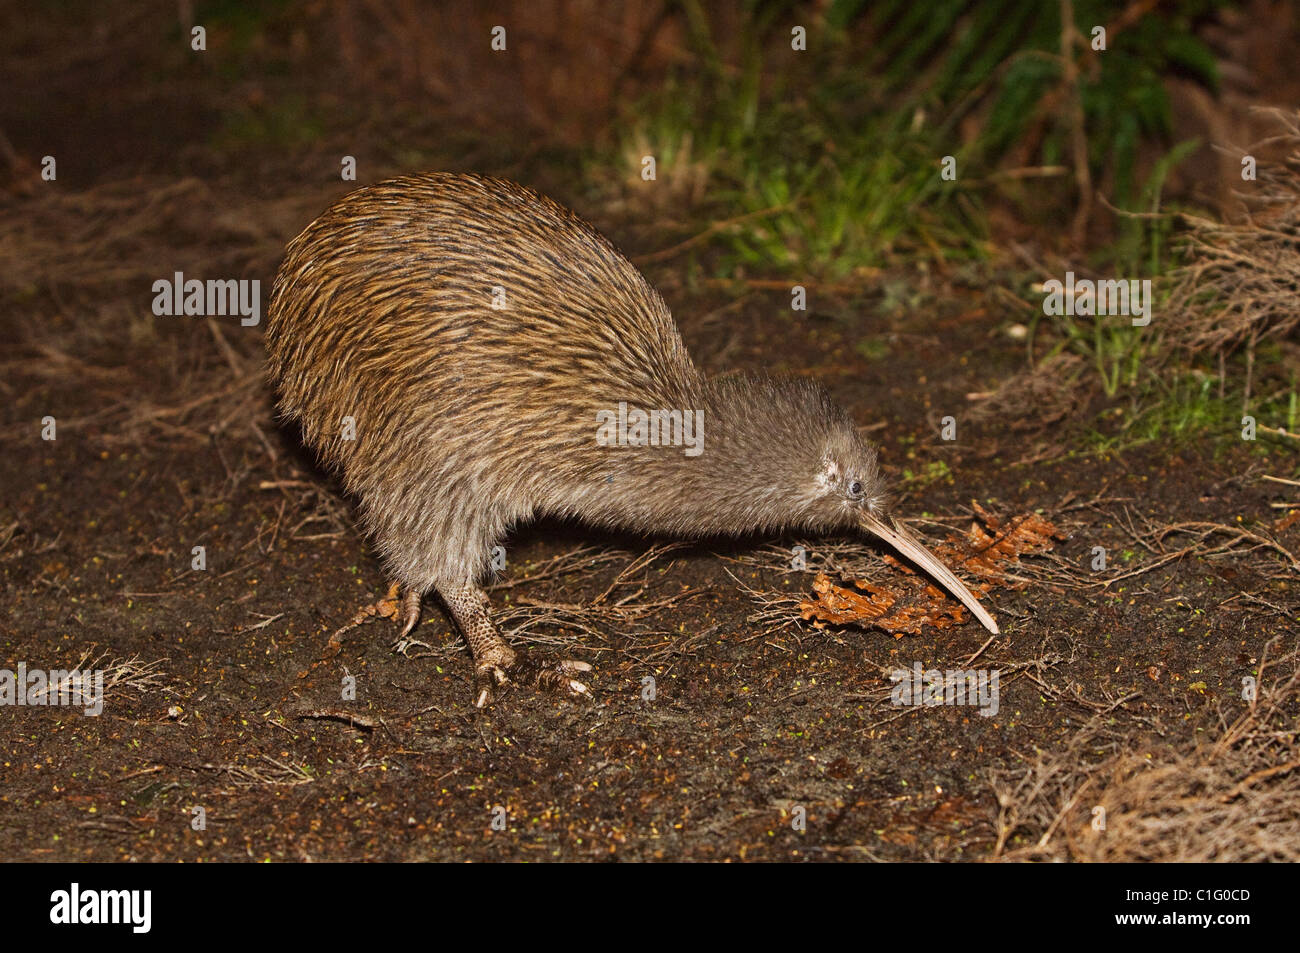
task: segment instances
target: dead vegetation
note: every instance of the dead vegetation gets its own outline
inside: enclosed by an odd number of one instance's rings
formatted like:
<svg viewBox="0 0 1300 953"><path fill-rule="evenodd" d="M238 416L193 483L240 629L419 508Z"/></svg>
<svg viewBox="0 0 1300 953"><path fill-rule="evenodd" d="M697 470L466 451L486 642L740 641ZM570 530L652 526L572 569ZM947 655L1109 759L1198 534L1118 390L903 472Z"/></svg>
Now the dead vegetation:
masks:
<svg viewBox="0 0 1300 953"><path fill-rule="evenodd" d="M1300 761L1300 654L1293 649L1273 662L1266 655L1281 640L1274 640L1261 656L1255 681L1243 683L1243 701L1225 699L1220 708L1221 731L1215 741L1197 746L1158 738L1135 747L1135 725L1119 722L1110 711L1096 714L1065 748L1039 755L1035 763L1023 771L994 773L993 786L999 802L998 837L992 856L1004 860L1029 860L1221 862L1292 861L1300 860L1300 786L1295 782Z"/></svg>
<svg viewBox="0 0 1300 953"><path fill-rule="evenodd" d="M651 569L674 553L687 548L683 543L655 545L637 555L617 550L593 550L583 547L548 561L519 582L533 583L540 578L564 576L569 587L576 586L584 579L592 581L601 567L615 560L626 561L610 582L593 598L584 600L563 600L520 597L498 610L495 616L504 634L512 640L525 637L528 642L561 646L571 643L565 632L582 636L588 649L599 652L610 649L614 635L619 637L620 650L648 666L684 650L683 635L663 626L671 624L672 610L699 594L697 590L684 589L666 594L652 594ZM514 579L488 587L491 592L515 585Z"/></svg>
<svg viewBox="0 0 1300 953"><path fill-rule="evenodd" d="M124 658L110 658L109 652L86 649L81 654L77 662L63 672L65 676L31 693L35 697L58 697L81 693L91 688L83 681L85 677L97 674L102 677L102 695L99 700L105 702L119 697L138 696L162 692L173 693L164 678L163 660L144 661L137 654Z"/></svg>
<svg viewBox="0 0 1300 953"><path fill-rule="evenodd" d="M813 581L814 596L800 604L800 616L817 627L855 623L879 628L900 638L905 634L918 634L924 624L943 630L965 622L967 613L964 607L894 556L886 554L883 561L903 574L886 585L855 577L851 583L859 592L836 584L824 573ZM982 598L995 586L1024 586L1023 576L1013 580L1009 570L1020 565L1020 557L1045 552L1063 535L1054 525L1035 513L1025 514L1005 522L974 502L972 506L977 517L965 535L950 534L945 542L935 544L931 549L944 564L980 580L969 587L976 598Z"/></svg>
<svg viewBox="0 0 1300 953"><path fill-rule="evenodd" d="M968 616L963 606L909 566L888 552L878 559L863 543L833 541L799 542L793 550L772 545L738 559L741 564L773 574L816 573L811 585L813 596L776 589L761 589L736 581L761 608L749 617L769 634L806 621L818 629L831 625L858 625L887 631L897 637L919 633L924 625L943 630L964 622ZM1058 589L1083 587L1083 574L1053 551L1056 542L1065 537L1074 522L1070 514L1080 506L1067 497L1053 514L1027 513L1008 520L973 502L967 530L948 533L944 541L920 539L940 560L970 580L970 590L980 599L994 588L1018 589L1032 583ZM834 579L848 580L853 588L837 584ZM1036 557L1024 563L1021 558Z"/></svg>
<svg viewBox="0 0 1300 953"><path fill-rule="evenodd" d="M275 786L296 786L311 783L317 779L311 768L303 763L283 761L264 754L246 764L232 763L204 763L201 768L229 778L236 787Z"/></svg>
<svg viewBox="0 0 1300 953"><path fill-rule="evenodd" d="M1245 555L1262 551L1282 558L1286 572L1280 573L1265 567L1265 576L1279 579L1300 571L1300 564L1295 556L1278 538L1263 527L1252 529L1243 526L1207 521L1185 521L1161 525L1126 510L1126 530L1133 541L1147 552L1150 558L1131 570L1121 569L1113 570L1097 582L1105 589L1118 582L1151 572L1173 562L1191 558L1211 560L1230 558L1239 561ZM1132 525L1138 519L1145 525L1141 530Z"/></svg>
<svg viewBox="0 0 1300 953"><path fill-rule="evenodd" d="M1300 324L1300 311L1294 306L1300 285L1300 113L1267 110L1278 126L1277 135L1249 150L1282 149L1285 155L1278 163L1259 162L1257 186L1239 193L1244 212L1241 222L1225 222L1191 217L1186 239L1189 262L1171 276L1171 298L1167 307L1171 318L1164 336L1167 356L1209 354L1222 357L1244 347L1249 371L1244 387L1247 406L1253 382L1250 377L1257 345L1267 340L1288 341Z"/></svg>
<svg viewBox="0 0 1300 953"><path fill-rule="evenodd" d="M241 193L236 201L196 178L157 184L126 180L71 193L50 184L36 195L11 201L0 221L0 299L8 300L7 357L0 365L0 390L26 412L13 415L22 422L0 429L6 439L27 436L34 420L53 414L61 432L86 432L103 446L118 447L150 440L202 443L231 429L259 428L263 445L273 424L262 381L261 328L240 326L238 318L155 317L153 283L182 272L186 278L262 279L262 310L270 293L269 278L288 238L322 199L300 193L287 200L258 202ZM58 413L65 401L50 395L69 385L92 390L98 396L90 413ZM27 411L25 405L39 393L44 403Z"/></svg>
<svg viewBox="0 0 1300 953"><path fill-rule="evenodd" d="M287 199L268 202L219 182L118 182L73 194L43 184L7 198L0 218L0 294L6 303L7 349L0 361L0 393L11 407L2 434L30 439L35 419L56 413L61 431L101 449L146 444L161 451L151 467L177 470L180 503L164 501L156 533L169 568L148 565L82 597L143 596L139 588L174 597L199 624L219 624L221 615L189 597L199 577L175 570L186 548L166 533L199 507L247 497L252 487L271 494L263 521L239 524L250 558L356 537L346 504L324 479L287 459L262 381L261 329L205 318L155 318L150 284L180 267L187 275L264 278L263 305L284 241L326 204L324 189L284 188ZM1037 637L1013 653L1003 641L973 645L964 662L997 665L1005 685L1030 683L1046 699L1082 713L1083 725L1067 741L1045 744L1026 767L1008 771L1005 748L966 762L975 778L992 761L997 840L987 848L1000 860L1300 860L1297 653L1260 663L1252 702L1224 696L1214 741L1196 747L1165 711L1141 711L1126 692L1078 682L1077 660ZM986 555L1000 586L1031 586L1046 599L1066 591L1116 592L1144 578L1174 579L1179 564L1243 573L1250 581L1232 598L1244 625L1294 627L1300 503L1270 503L1282 512L1270 523L1230 523L1230 517L1157 521L1126 500L1066 501L1037 515L1065 535L1109 525L1141 558L1090 572L1076 548L1039 528L1040 549L1026 543L1036 526L976 509L930 523L934 547L963 574L983 580L977 555ZM720 626L698 613L674 611L703 592L692 577L655 578L681 554L679 546L646 550L580 547L516 568L492 585L511 641L587 651L656 667L699 653ZM1280 167L1260 164L1263 201L1245 223L1192 222L1195 256L1160 321L1181 359L1259 351L1267 341L1293 355L1300 287L1300 133L1287 115L1292 158ZM734 560L757 572L781 577L863 580L849 594L888 592L894 600L875 619L880 627L912 632L965 610L859 540L806 542L807 570L794 569L788 548L769 547ZM327 759L314 753L310 760L250 735L251 753L233 758L225 746L243 736L192 732L168 758L240 791L240 821L260 816L266 804L246 799L260 789L310 785ZM1090 367L1079 355L1062 353L1041 362L1024 379L980 403L1010 426L1055 425L1079 418L1095 395ZM246 701L205 700L214 676L203 662L143 660L125 628L103 633L119 641L119 652L82 653L77 669L102 669L109 698L173 694L166 669L182 665L177 683L199 686L184 699L238 725ZM12 566L19 593L28 563L39 566L49 551L89 578L94 550L78 546L78 532L94 538L75 521L33 534L23 509L0 521L0 563ZM820 616L806 592L744 586L759 605L742 637L757 657L772 632L843 622ZM282 595L295 584L308 584L300 565L271 561L275 593L247 605L250 623L230 630L260 636L250 667L284 634ZM294 712L294 721L334 723L373 734L379 757L390 723L374 713L328 706ZM414 649L464 669L464 647L433 605ZM892 707L885 665L877 685L868 659L864 691L844 700L865 702L881 719L916 718L921 709ZM179 461L195 447L211 448L215 482L205 488ZM570 738L535 763L563 766L572 749ZM7 778L11 789L46 791L45 777ZM106 758L133 756L106 735L99 753ZM324 565L324 574L360 560L358 548ZM30 738L16 740L5 759L28 759ZM129 480L118 481L132 507L145 502ZM557 811L580 815L585 806L554 796ZM626 755L594 729L613 764ZM376 695L378 712L402 707L393 695ZM62 502L78 501L94 484L75 484ZM698 790L717 783L708 775L682 776ZM108 804L118 803L122 791L90 788ZM453 751L472 764L477 741ZM33 570L34 587L52 589L43 570ZM168 614L156 624L165 633L182 624ZM245 594L228 587L213 590L233 602ZM863 843L822 849L869 852ZM1295 480L1274 478L1294 499ZM692 717L714 714L692 700ZM510 782L507 758L493 765Z"/></svg>
<svg viewBox="0 0 1300 953"><path fill-rule="evenodd" d="M1300 359L1300 345L1295 341L1300 315L1294 304L1300 285L1300 113L1269 109L1258 111L1274 123L1276 134L1247 148L1219 151L1256 162L1257 179L1244 181L1236 194L1242 214L1233 220L1219 220L1185 212L1126 213L1134 219L1167 219L1177 226L1178 267L1153 281L1159 315L1142 334L1123 343L1124 331L1103 331L1088 325L1113 318L1090 316L1069 331L1070 342L1042 334L1029 368L1002 381L994 391L971 394L973 419L997 419L1013 430L1044 430L1079 415L1102 394L1103 381L1089 363L1105 369L1109 362L1121 361L1136 390L1153 380L1165 388L1190 372L1203 376L1217 372L1219 398L1227 393L1230 358L1242 356L1241 379L1232 381L1241 394L1243 413L1249 412L1261 381L1257 356L1264 344L1273 344L1282 354L1282 393L1294 392L1294 369ZM1066 268L1050 269L1016 246L1025 261L1045 277L1058 277ZM1261 430L1284 438L1286 431L1261 426ZM1062 350L1068 344L1088 355Z"/></svg>
<svg viewBox="0 0 1300 953"><path fill-rule="evenodd" d="M1198 744L1139 701L1142 691L1086 694L1082 685L1061 676L1071 659L1044 643L1030 659L984 659L1000 671L1004 687L1025 678L1048 703L1082 709L1086 721L1061 745L1037 751L1027 768L991 772L997 807L992 859L1016 861L1295 861L1300 854L1300 655L1290 636L1273 639L1257 657L1240 658L1253 674L1242 678L1240 696L1218 697L1215 740ZM1299 565L1287 538L1297 524L1289 512L1272 524L1252 527L1208 521L1158 522L1133 510L1132 500L1098 496L1064 504L1046 518L1002 522L976 506L979 520L964 539L984 542L983 564L959 557L954 536L933 548L975 578L987 579L999 573L1046 588L1110 590L1184 561L1199 559L1272 586L1250 585L1228 601L1248 604L1251 612L1267 611L1291 624L1300 608L1292 594ZM855 546L830 545L816 552L818 598L812 601L776 591L749 590L763 608L752 618L772 630L793 624L797 603L804 619L883 627L900 622L891 604L880 608L880 593L897 587L897 572L882 584L867 581ZM1144 556L1137 565L1089 572L1047 547L1063 535L1055 524L1072 529L1103 522ZM870 703L881 716L872 728L913 715L916 708L893 709L883 666L880 687L846 696ZM829 584L828 571L848 576L868 595L858 597L841 617L834 599L849 591ZM771 548L751 562L771 571L792 572L788 551ZM922 621L939 629L951 622L932 604ZM960 664L968 666L998 640L991 638ZM1019 554L1035 552L1041 556L1006 571ZM881 580L886 561L876 561L870 578ZM1191 684L1189 690L1214 700L1211 690ZM1147 674L1158 681L1158 665ZM1006 539L1000 549L987 543Z"/></svg>
<svg viewBox="0 0 1300 953"><path fill-rule="evenodd" d="M640 553L607 547L580 546L548 558L517 575L504 576L486 587L490 592L512 594L516 589L542 583L557 595L544 599L522 594L501 602L493 617L508 641L541 646L571 648L576 638L587 652L602 653L615 648L639 663L651 666L688 650L706 634L686 634L663 627L672 619L672 610L698 595L700 591L685 588L662 595L650 577L651 571L666 573L671 567L666 557L689 547L682 543L654 545ZM433 657L457 665L464 650L458 638L437 647L419 637L426 624L443 622L434 600L427 600L420 627L394 643L394 650L412 659ZM390 590L389 599L361 609L353 619L333 634L323 657L298 677L305 678L340 651L343 634L373 619L393 617L397 609L396 594ZM563 596L563 592L588 591L600 586L595 596ZM611 578L608 571L622 563Z"/></svg>
<svg viewBox="0 0 1300 953"><path fill-rule="evenodd" d="M996 420L1017 431L1041 430L1076 418L1092 399L1094 387L1084 360L1079 354L1063 352L1048 356L1027 370L1004 381L993 392L969 394L967 399L972 401L972 419L979 421ZM1035 409L1033 414L1024 413L1027 407Z"/></svg>

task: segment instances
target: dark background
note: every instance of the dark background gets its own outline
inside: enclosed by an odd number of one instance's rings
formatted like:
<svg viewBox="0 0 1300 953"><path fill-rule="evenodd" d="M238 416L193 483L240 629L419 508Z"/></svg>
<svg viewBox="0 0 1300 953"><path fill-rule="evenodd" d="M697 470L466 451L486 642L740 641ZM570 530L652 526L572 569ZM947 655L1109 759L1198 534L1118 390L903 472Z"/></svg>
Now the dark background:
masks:
<svg viewBox="0 0 1300 953"><path fill-rule="evenodd" d="M271 2L0 5L0 488L0 667L97 665L114 677L101 718L59 708L0 708L0 856L23 860L682 859L853 859L1296 860L1300 853L1295 786L1297 501L1295 288L1297 20L1292 2L452 3ZM398 173L428 168L505 175L553 196L608 233L666 296L696 361L710 373L764 370L820 379L870 434L918 532L963 546L981 508L1008 526L1034 512L1060 531L1047 548L989 582L1003 636L987 644L979 626L925 624L897 638L865 623L817 628L800 617L817 572L899 586L899 572L861 541L782 538L661 548L564 524L519 528L492 597L514 639L595 663L594 703L576 705L520 689L486 712L473 710L469 654L432 602L404 658L386 621L352 630L324 661L328 636L383 589L382 573L336 484L276 421L259 327L234 320L154 316L152 282L172 276L261 280L263 310L285 244L342 193ZM1044 316L1040 283L1069 271L1093 278L1152 279L1160 301L1153 326ZM974 658L1004 675L999 717L953 708L895 710L887 673L898 666L959 667ZM340 707L337 685L346 673L359 679L359 701ZM794 544L810 552L808 573L788 568ZM809 311L790 311L794 284L809 289ZM1258 157L1261 178L1241 180L1242 155ZM1240 697L1247 676L1265 686L1256 705ZM1263 428L1255 442L1240 438L1246 413ZM342 156L356 157L357 181L339 179ZM208 570L190 570L193 546L207 547ZM492 26L506 26L507 51L490 49ZM656 181L640 179L642 156L656 156ZM939 439L944 416L958 420L958 440ZM659 686L652 706L638 694L647 675ZM807 50L791 50L792 27L806 27ZM494 807L506 807L508 830L490 830ZM1096 25L1107 28L1106 52L1088 45ZM190 828L192 807L207 809L207 830Z"/></svg>

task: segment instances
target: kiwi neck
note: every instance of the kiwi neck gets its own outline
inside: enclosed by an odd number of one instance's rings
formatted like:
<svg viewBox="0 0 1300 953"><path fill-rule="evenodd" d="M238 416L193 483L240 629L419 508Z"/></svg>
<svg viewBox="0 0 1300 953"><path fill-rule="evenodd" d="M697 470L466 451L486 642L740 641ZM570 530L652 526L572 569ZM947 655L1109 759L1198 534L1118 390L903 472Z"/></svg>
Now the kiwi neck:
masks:
<svg viewBox="0 0 1300 953"><path fill-rule="evenodd" d="M798 515L815 471L817 423L772 397L764 380L731 379L707 383L672 411L658 413L629 405L612 420L622 444L601 449L608 456L599 474L608 493L610 523L627 529L684 536L741 535L776 530L800 522Z"/></svg>

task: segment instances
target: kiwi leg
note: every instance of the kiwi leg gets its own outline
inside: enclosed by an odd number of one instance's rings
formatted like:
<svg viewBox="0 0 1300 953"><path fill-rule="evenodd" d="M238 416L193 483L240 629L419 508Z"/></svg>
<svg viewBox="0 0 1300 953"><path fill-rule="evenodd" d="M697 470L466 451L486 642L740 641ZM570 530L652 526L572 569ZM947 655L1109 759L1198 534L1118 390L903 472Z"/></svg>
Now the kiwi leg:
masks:
<svg viewBox="0 0 1300 953"><path fill-rule="evenodd" d="M531 683L543 688L569 695L590 695L588 687L572 677L592 670L586 662L571 660L548 663L538 662L511 648L502 637L491 617L488 597L480 587L472 584L439 587L439 592L469 645L475 663L475 705L482 708L492 701L498 688L512 681Z"/></svg>

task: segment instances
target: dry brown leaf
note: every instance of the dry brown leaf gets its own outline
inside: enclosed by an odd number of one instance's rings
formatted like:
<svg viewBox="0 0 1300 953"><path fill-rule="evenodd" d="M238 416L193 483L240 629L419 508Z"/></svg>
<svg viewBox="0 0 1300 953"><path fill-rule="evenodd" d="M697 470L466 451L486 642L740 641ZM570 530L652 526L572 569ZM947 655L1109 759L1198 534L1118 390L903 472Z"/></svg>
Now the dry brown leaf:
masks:
<svg viewBox="0 0 1300 953"><path fill-rule="evenodd" d="M1274 524L1274 528L1275 532L1280 533L1284 532L1300 521L1300 509L1295 509L1279 519Z"/></svg>
<svg viewBox="0 0 1300 953"><path fill-rule="evenodd" d="M823 572L813 582L813 596L800 604L800 616L818 628L852 623L879 628L901 638L903 634L919 634L924 624L943 630L966 621L966 608L893 555L885 555L885 561L902 573L887 586L862 579L851 579L852 588L836 584ZM946 542L934 546L936 557L955 570L964 570L981 581L968 585L975 598L981 598L993 588L1015 588L1024 584L1007 579L1007 571L1023 556L1047 552L1063 534L1049 521L1031 512L1006 523L974 502L973 507L980 522L973 522L967 535L951 535Z"/></svg>

